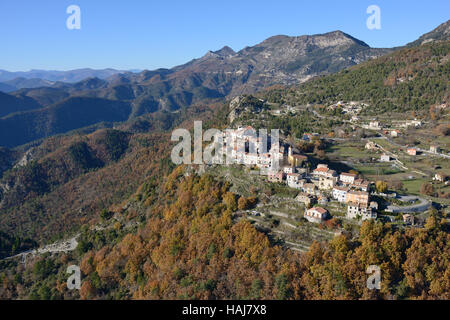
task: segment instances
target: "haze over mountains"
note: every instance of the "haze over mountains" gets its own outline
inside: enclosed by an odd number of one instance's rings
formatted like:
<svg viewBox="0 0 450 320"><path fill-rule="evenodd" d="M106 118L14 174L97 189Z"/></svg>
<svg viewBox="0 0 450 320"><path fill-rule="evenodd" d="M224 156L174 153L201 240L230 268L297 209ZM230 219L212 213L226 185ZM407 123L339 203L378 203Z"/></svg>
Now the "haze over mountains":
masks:
<svg viewBox="0 0 450 320"><path fill-rule="evenodd" d="M145 114L159 111L174 112L197 103L210 101L254 92L273 85L294 85L305 81L315 76L333 73L368 60L387 54L394 50L370 48L367 44L340 31L328 32L330 33L309 36L291 37L280 35L269 38L257 45L236 52L227 46L215 52L211 51L202 57L171 69L161 69L136 73L122 73L114 69L98 70L84 69L71 72L50 72L46 74L46 80L34 78L45 75L43 71L34 71L19 79L11 80L0 85L0 90L9 91L13 88L23 87L8 94L0 93L0 146L13 147L41 138L75 129L93 125L100 122L120 122L132 119ZM438 40L448 40L448 21L410 46L417 45L425 41ZM0 78L10 76L4 72L0 72ZM115 112L109 112L109 105ZM74 79L84 78L80 82Z"/></svg>
<svg viewBox="0 0 450 320"><path fill-rule="evenodd" d="M30 79L40 79L54 82L59 81L72 83L73 82L77 82L90 77L97 77L103 79L107 78L115 74L127 72L127 71L116 70L111 68L98 70L87 68L79 69L65 71L43 70L36 70L24 71L12 72L4 70L0 70L0 82L3 82L13 80L17 78Z"/></svg>

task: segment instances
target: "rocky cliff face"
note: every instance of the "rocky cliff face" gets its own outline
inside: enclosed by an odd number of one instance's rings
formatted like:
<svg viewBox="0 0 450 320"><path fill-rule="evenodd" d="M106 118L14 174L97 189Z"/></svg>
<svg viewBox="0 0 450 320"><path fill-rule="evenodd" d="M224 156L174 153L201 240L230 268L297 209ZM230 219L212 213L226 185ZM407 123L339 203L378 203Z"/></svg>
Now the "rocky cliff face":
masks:
<svg viewBox="0 0 450 320"><path fill-rule="evenodd" d="M72 85L62 84L53 88L70 95L80 95L99 98L128 100L132 102L135 110L132 114L136 116L145 113L163 109L173 111L208 98L210 99L236 96L242 94L253 93L263 88L278 84L285 85L294 85L305 81L314 76L336 72L342 69L382 55L390 51L390 49L373 49L363 42L339 31L309 36L292 37L281 35L271 37L257 45L245 48L237 52L226 46L217 51L210 51L202 57L171 69L161 69L134 74L128 73L113 76L106 81L98 79L88 79ZM20 91L21 95L32 96L39 101L51 100L52 103L59 102L54 99L43 99L39 93L46 95L46 91L32 89ZM68 97L62 94L57 95L52 91L52 97Z"/></svg>
<svg viewBox="0 0 450 320"><path fill-rule="evenodd" d="M335 31L328 34L308 36L292 37L280 35L269 38L261 43L252 47L247 47L236 53L231 48L227 47L215 52L209 52L203 57L176 68L176 72L170 75L169 79L176 79L180 77L196 76L203 85L226 96L234 96L244 93L252 93L262 88L277 84L290 85L300 83L314 76L338 71L342 69L385 54L391 50L387 49L373 49L363 42L352 37L340 31Z"/></svg>
<svg viewBox="0 0 450 320"><path fill-rule="evenodd" d="M437 28L430 32L423 35L417 40L413 42L408 44L408 46L416 46L424 44L435 41L446 41L450 40L450 20L446 21L448 22L443 23L437 27Z"/></svg>

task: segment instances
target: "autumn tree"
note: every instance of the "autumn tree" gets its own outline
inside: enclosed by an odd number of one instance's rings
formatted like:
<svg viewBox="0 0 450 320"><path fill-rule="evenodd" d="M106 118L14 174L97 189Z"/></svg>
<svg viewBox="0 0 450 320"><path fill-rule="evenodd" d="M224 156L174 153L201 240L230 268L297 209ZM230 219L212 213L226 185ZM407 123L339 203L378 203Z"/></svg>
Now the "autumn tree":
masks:
<svg viewBox="0 0 450 320"><path fill-rule="evenodd" d="M435 190L433 184L429 183L423 183L421 187L420 192L425 195L432 196L435 194Z"/></svg>
<svg viewBox="0 0 450 320"><path fill-rule="evenodd" d="M252 208L256 205L257 202L257 198L255 197L244 198L246 197L240 197L238 201L238 209L241 210L246 210Z"/></svg>
<svg viewBox="0 0 450 320"><path fill-rule="evenodd" d="M227 192L223 197L223 201L227 208L232 211L236 211L237 209L236 195L235 194L231 192Z"/></svg>
<svg viewBox="0 0 450 320"><path fill-rule="evenodd" d="M387 191L388 187L386 182L384 181L377 181L376 184L376 188L379 193L383 193Z"/></svg>

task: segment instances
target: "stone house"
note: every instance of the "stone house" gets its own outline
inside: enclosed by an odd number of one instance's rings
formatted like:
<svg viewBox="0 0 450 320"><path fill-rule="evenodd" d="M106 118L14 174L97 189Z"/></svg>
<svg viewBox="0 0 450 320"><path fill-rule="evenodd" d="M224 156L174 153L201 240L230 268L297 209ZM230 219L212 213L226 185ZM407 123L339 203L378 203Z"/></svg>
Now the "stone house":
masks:
<svg viewBox="0 0 450 320"><path fill-rule="evenodd" d="M349 202L348 204L347 211L347 218L354 219L360 216L362 221L363 220L375 219L378 217L377 216L376 212L372 210L372 208L366 205L358 203Z"/></svg>
<svg viewBox="0 0 450 320"><path fill-rule="evenodd" d="M296 200L302 203L307 207L311 207L313 205L317 202L317 198L315 196L304 193L299 193L296 198Z"/></svg>

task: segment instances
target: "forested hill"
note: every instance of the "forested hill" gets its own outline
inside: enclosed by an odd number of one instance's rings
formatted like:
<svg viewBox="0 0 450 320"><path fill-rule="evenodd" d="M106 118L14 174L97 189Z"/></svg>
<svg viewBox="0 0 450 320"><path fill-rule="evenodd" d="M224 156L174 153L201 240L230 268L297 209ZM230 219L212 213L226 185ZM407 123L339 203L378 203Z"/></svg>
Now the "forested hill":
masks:
<svg viewBox="0 0 450 320"><path fill-rule="evenodd" d="M326 105L342 101L365 101L371 105L369 112L376 114L388 111L395 111L418 110L426 108L434 104L449 103L450 99L449 87L450 61L450 41L434 42L415 47L403 49L379 58L344 70L336 74L319 77L299 86L289 89L279 88L266 91L263 95L269 102L284 103L295 105L302 104L321 104Z"/></svg>
<svg viewBox="0 0 450 320"><path fill-rule="evenodd" d="M155 187L155 179L147 180L138 190L131 206L121 210L122 223L106 215L101 215L114 226L94 231L84 227L76 253L38 258L24 266L0 261L0 265L5 271L1 277L0 299L226 299L448 299L448 251L449 235L436 216L430 216L424 229L395 230L392 226L370 221L363 222L358 239L351 239L344 235L337 236L328 244L314 243L307 253L300 255L271 242L269 238L246 220L233 221L233 214L237 209L240 197L230 191L230 183L217 180L210 175L186 174L186 168L180 166ZM83 279L81 290L68 290L64 282L67 263L80 263ZM366 285L366 267L373 264L382 265L383 279L381 290L369 290ZM127 222L142 214L147 223L132 231L126 229Z"/></svg>

